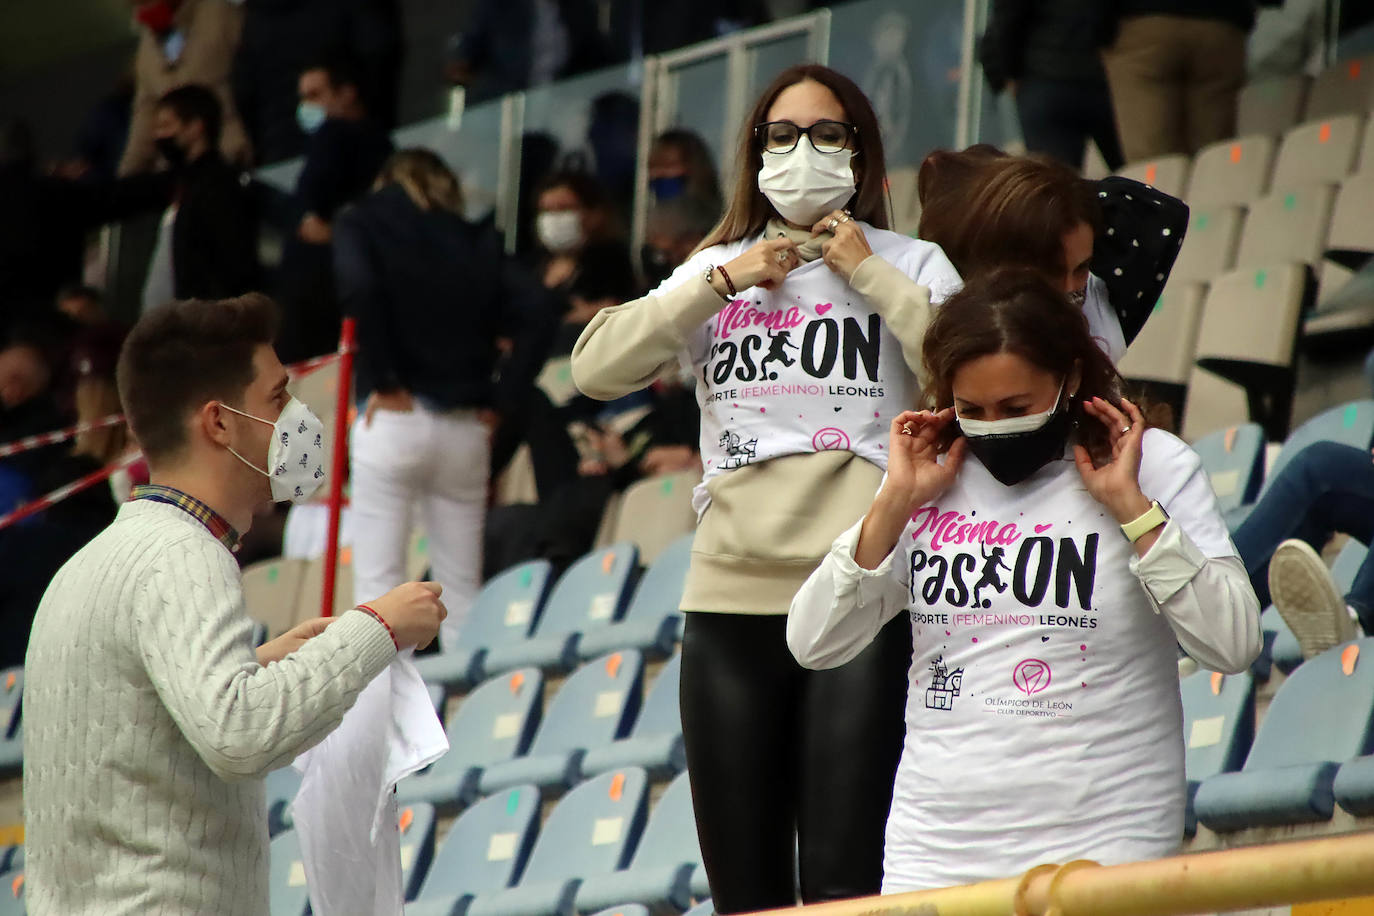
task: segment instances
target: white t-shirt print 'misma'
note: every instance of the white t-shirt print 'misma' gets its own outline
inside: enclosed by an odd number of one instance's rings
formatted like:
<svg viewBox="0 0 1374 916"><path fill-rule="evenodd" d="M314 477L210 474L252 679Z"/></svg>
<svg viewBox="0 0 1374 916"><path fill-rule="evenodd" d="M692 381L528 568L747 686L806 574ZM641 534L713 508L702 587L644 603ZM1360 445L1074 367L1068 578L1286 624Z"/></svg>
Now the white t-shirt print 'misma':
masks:
<svg viewBox="0 0 1374 916"><path fill-rule="evenodd" d="M946 886L1018 874L1036 864L1086 857L1112 863L1155 858L1175 851L1181 836L1185 786L1175 637L1165 616L1156 612L1129 565L1135 551L1106 510L1087 492L1072 460L1054 461L1018 487L1003 487L970 455L953 486L935 504L918 511L893 555L893 572L907 589L915 645L908 700L906 744L897 779L886 841L884 892ZM1153 429L1146 433L1141 488L1157 498L1206 557L1235 556L1228 534L1201 491L1208 485L1195 456L1176 438Z"/></svg>

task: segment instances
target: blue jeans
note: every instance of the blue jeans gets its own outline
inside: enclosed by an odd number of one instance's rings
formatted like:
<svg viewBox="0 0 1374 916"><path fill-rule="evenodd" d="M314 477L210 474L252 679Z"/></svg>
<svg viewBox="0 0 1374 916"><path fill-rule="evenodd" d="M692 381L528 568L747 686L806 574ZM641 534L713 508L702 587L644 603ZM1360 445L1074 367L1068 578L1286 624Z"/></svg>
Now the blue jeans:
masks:
<svg viewBox="0 0 1374 916"><path fill-rule="evenodd" d="M1286 539L1299 538L1319 551L1334 533L1344 533L1369 546L1374 535L1374 462L1369 451L1333 442L1317 442L1300 451L1275 477L1249 516L1234 533L1233 539L1262 606L1271 603L1268 585L1268 564L1277 546ZM1374 633L1374 551L1362 564L1345 600L1356 612L1365 633Z"/></svg>

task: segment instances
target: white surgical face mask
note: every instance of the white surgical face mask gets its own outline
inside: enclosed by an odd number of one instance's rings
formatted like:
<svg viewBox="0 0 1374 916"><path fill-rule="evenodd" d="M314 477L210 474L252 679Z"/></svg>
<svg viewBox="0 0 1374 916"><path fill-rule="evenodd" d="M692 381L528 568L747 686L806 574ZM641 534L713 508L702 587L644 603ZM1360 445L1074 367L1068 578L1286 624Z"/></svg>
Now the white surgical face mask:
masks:
<svg viewBox="0 0 1374 916"><path fill-rule="evenodd" d="M576 210L540 212L536 219L536 233L541 244L551 252L558 254L565 253L577 248L583 241L582 214Z"/></svg>
<svg viewBox="0 0 1374 916"><path fill-rule="evenodd" d="M965 419L956 415L959 427L964 436L972 439L992 435L1008 435L1032 432L1044 427L1061 407L1060 401L1064 386L1062 382L1054 403L1047 411L993 421L988 421Z"/></svg>
<svg viewBox="0 0 1374 916"><path fill-rule="evenodd" d="M309 499L324 482L325 474L322 464L324 453L323 445L324 425L305 404L292 397L283 409L275 423L240 411L221 403L226 410L273 427L273 433L267 456L267 470L257 466L231 448L230 452L246 465L269 478L272 497L275 502L303 502Z"/></svg>
<svg viewBox="0 0 1374 916"><path fill-rule="evenodd" d="M758 174L759 189L783 218L792 223L809 226L829 212L846 204L855 193L856 185L852 165L853 153L847 150L828 154L818 152L807 137L802 137L792 151L781 154L762 152L763 165Z"/></svg>

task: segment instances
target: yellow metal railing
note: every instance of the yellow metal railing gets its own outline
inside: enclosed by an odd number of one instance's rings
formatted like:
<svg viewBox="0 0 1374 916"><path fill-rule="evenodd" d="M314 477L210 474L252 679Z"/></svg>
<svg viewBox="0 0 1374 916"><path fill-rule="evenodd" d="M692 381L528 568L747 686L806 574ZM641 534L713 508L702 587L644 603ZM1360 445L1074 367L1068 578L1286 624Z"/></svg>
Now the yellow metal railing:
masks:
<svg viewBox="0 0 1374 916"><path fill-rule="evenodd" d="M1374 895L1374 832L1367 833L1178 856L1159 860L1108 867L1085 861L1036 867L1020 877L949 888L818 904L802 908L806 916L1188 916Z"/></svg>

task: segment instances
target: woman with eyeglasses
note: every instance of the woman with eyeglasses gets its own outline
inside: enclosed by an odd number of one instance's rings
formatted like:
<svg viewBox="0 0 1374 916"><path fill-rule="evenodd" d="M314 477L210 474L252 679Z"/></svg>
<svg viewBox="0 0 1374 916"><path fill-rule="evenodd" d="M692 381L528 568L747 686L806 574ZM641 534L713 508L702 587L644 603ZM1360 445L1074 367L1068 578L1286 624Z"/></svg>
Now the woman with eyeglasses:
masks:
<svg viewBox="0 0 1374 916"><path fill-rule="evenodd" d="M699 520L682 606L686 613L681 682L682 720L702 854L717 911L725 914L795 905L797 872L805 903L875 893L881 884L883 829L903 738L902 712L911 647L910 629L900 620L848 665L829 672L807 672L794 661L785 642L787 611L796 591L876 490L886 464L887 420L913 403L920 346L932 305L958 289L961 279L937 246L888 231L883 150L877 120L869 101L850 79L823 66L789 68L777 77L755 104L740 141L738 175L724 218L692 257L647 297L598 313L573 350L573 377L583 393L607 400L644 387L669 367L689 366L696 376L704 480L693 496Z"/></svg>

